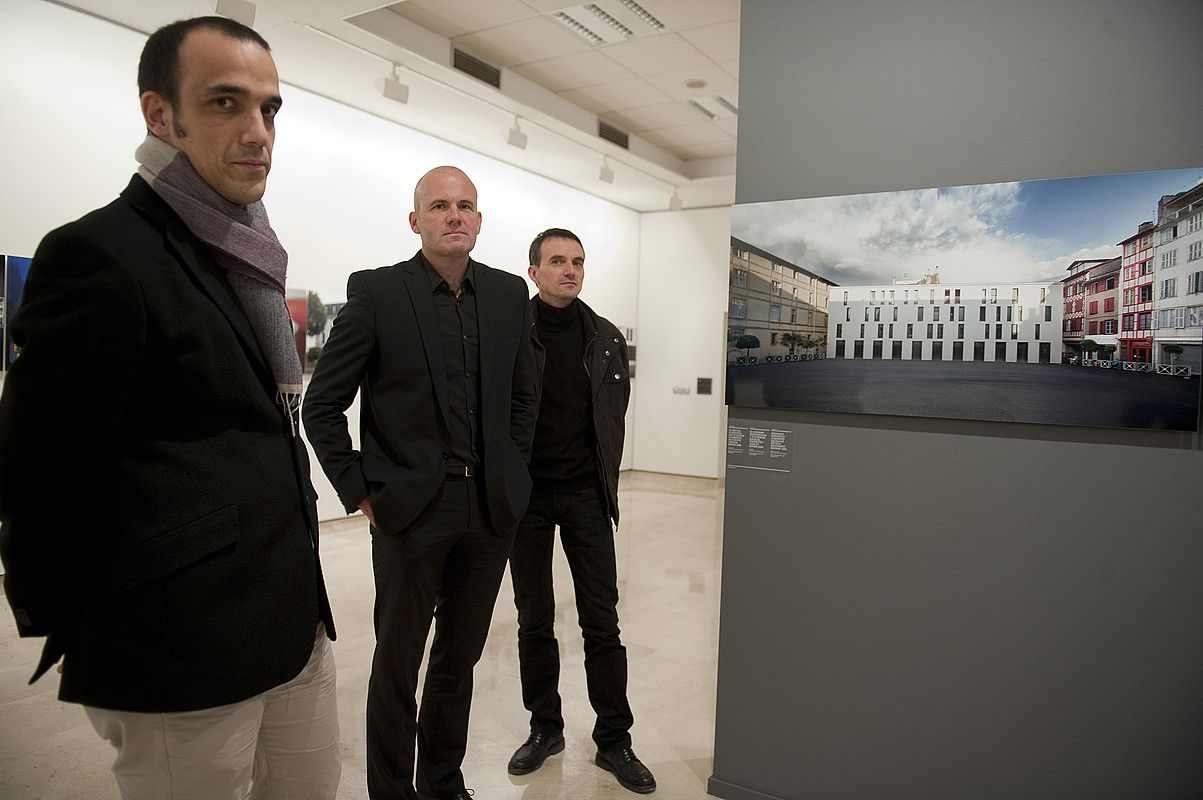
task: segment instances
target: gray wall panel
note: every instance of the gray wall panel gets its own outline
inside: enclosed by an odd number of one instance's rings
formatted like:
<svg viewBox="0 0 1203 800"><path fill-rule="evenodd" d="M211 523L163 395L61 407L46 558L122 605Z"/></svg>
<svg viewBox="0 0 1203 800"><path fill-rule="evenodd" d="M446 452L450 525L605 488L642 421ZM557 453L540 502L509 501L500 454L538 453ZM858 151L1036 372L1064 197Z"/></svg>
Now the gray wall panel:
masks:
<svg viewBox="0 0 1203 800"><path fill-rule="evenodd" d="M1203 4L1195 0L1132 2L1085 0L987 2L983 0L806 0L744 0L742 5L737 203L894 190L1199 166L1203 120L1196 56L1203 27Z"/></svg>
<svg viewBox="0 0 1203 800"><path fill-rule="evenodd" d="M731 408L731 422L773 422L794 432L793 472L781 474L728 469L713 793L724 798L1203 797L1203 455L1198 434L1068 428ZM1203 111L1196 79L1186 80L1203 26L1203 5L1197 2L996 4L918 0L846 3L743 0L738 194L740 202L1203 165Z"/></svg>

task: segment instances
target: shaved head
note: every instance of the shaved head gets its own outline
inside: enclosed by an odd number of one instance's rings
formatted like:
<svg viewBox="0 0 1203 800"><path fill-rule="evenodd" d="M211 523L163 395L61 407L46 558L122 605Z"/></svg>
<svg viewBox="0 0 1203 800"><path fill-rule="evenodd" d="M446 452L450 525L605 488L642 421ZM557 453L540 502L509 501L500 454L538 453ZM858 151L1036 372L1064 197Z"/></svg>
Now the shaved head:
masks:
<svg viewBox="0 0 1203 800"><path fill-rule="evenodd" d="M439 166L430 170L421 177L415 186L413 199L414 209L415 212L420 211L420 199L423 192L433 177L452 174L460 177L470 185L475 195L475 186L464 172L458 168L453 166Z"/></svg>

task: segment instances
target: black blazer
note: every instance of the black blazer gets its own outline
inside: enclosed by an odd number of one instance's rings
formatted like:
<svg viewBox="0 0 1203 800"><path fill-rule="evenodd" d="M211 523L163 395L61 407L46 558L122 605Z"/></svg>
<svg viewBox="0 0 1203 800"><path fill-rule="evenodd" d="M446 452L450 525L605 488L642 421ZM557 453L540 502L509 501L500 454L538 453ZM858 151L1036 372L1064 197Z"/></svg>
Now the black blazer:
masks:
<svg viewBox="0 0 1203 800"><path fill-rule="evenodd" d="M305 430L319 460L349 514L365 499L369 498L379 531L395 534L410 525L434 497L447 475L449 444L446 374L430 283L418 253L410 260L386 267L353 273L348 280L348 299L335 320L308 389L302 410ZM484 444L482 466L492 531L507 535L516 525L529 502L530 480L527 466L537 410L537 372L529 339L530 314L525 280L476 262L474 268L480 347L480 419ZM361 445L354 450L344 414L359 390L361 394Z"/></svg>
<svg viewBox="0 0 1203 800"><path fill-rule="evenodd" d="M47 235L34 255L24 303L12 324L14 341L24 349L6 379L0 410L0 549L6 570L5 587L22 635L48 636L34 680L65 653L60 698L100 707L143 712L187 711L240 701L294 678L308 661L319 620L335 635L317 556L316 507L304 447L274 399L276 388L249 323L209 251L141 178L135 176L117 201Z"/></svg>

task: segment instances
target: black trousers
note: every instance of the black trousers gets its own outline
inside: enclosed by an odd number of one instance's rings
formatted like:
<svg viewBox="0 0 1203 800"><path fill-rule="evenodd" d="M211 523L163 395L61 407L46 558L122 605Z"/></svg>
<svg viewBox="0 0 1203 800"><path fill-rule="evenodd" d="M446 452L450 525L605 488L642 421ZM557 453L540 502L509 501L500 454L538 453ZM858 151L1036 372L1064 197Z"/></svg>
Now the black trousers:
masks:
<svg viewBox="0 0 1203 800"><path fill-rule="evenodd" d="M564 728L558 684L560 668L558 644L554 632L554 601L552 562L555 526L559 525L561 542L571 571L579 620L584 640L584 661L589 699L597 717L592 737L600 749L629 745L633 719L627 696L627 663L625 647L621 644L617 610L618 596L613 532L599 492L594 488L565 492L549 492L535 486L527 512L519 526L509 560L518 614L518 646L523 703L531 713L531 732L560 733Z"/></svg>
<svg viewBox="0 0 1203 800"><path fill-rule="evenodd" d="M460 768L465 754L475 665L481 657L513 535L497 536L489 527L483 510L483 489L474 478L449 477L431 504L409 528L392 536L373 531L372 548L376 595L374 618L377 639L368 690L366 732L368 793L371 800L413 800L415 785L421 797L438 798L451 796L465 789ZM435 628L419 711L416 704L417 680L432 620Z"/></svg>

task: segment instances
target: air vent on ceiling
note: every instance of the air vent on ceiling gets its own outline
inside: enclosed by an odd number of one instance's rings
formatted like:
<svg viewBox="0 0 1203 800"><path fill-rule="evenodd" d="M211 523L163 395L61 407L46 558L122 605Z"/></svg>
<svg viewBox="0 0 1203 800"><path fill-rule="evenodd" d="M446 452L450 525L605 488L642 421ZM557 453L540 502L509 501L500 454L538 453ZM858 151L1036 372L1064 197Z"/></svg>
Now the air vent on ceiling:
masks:
<svg viewBox="0 0 1203 800"><path fill-rule="evenodd" d="M496 88L500 88L501 74L499 69L488 63L455 47L453 51L453 64L454 68Z"/></svg>
<svg viewBox="0 0 1203 800"><path fill-rule="evenodd" d="M624 149L629 149L629 134L626 132L611 124L599 119L598 122L598 136L603 139L612 143Z"/></svg>

